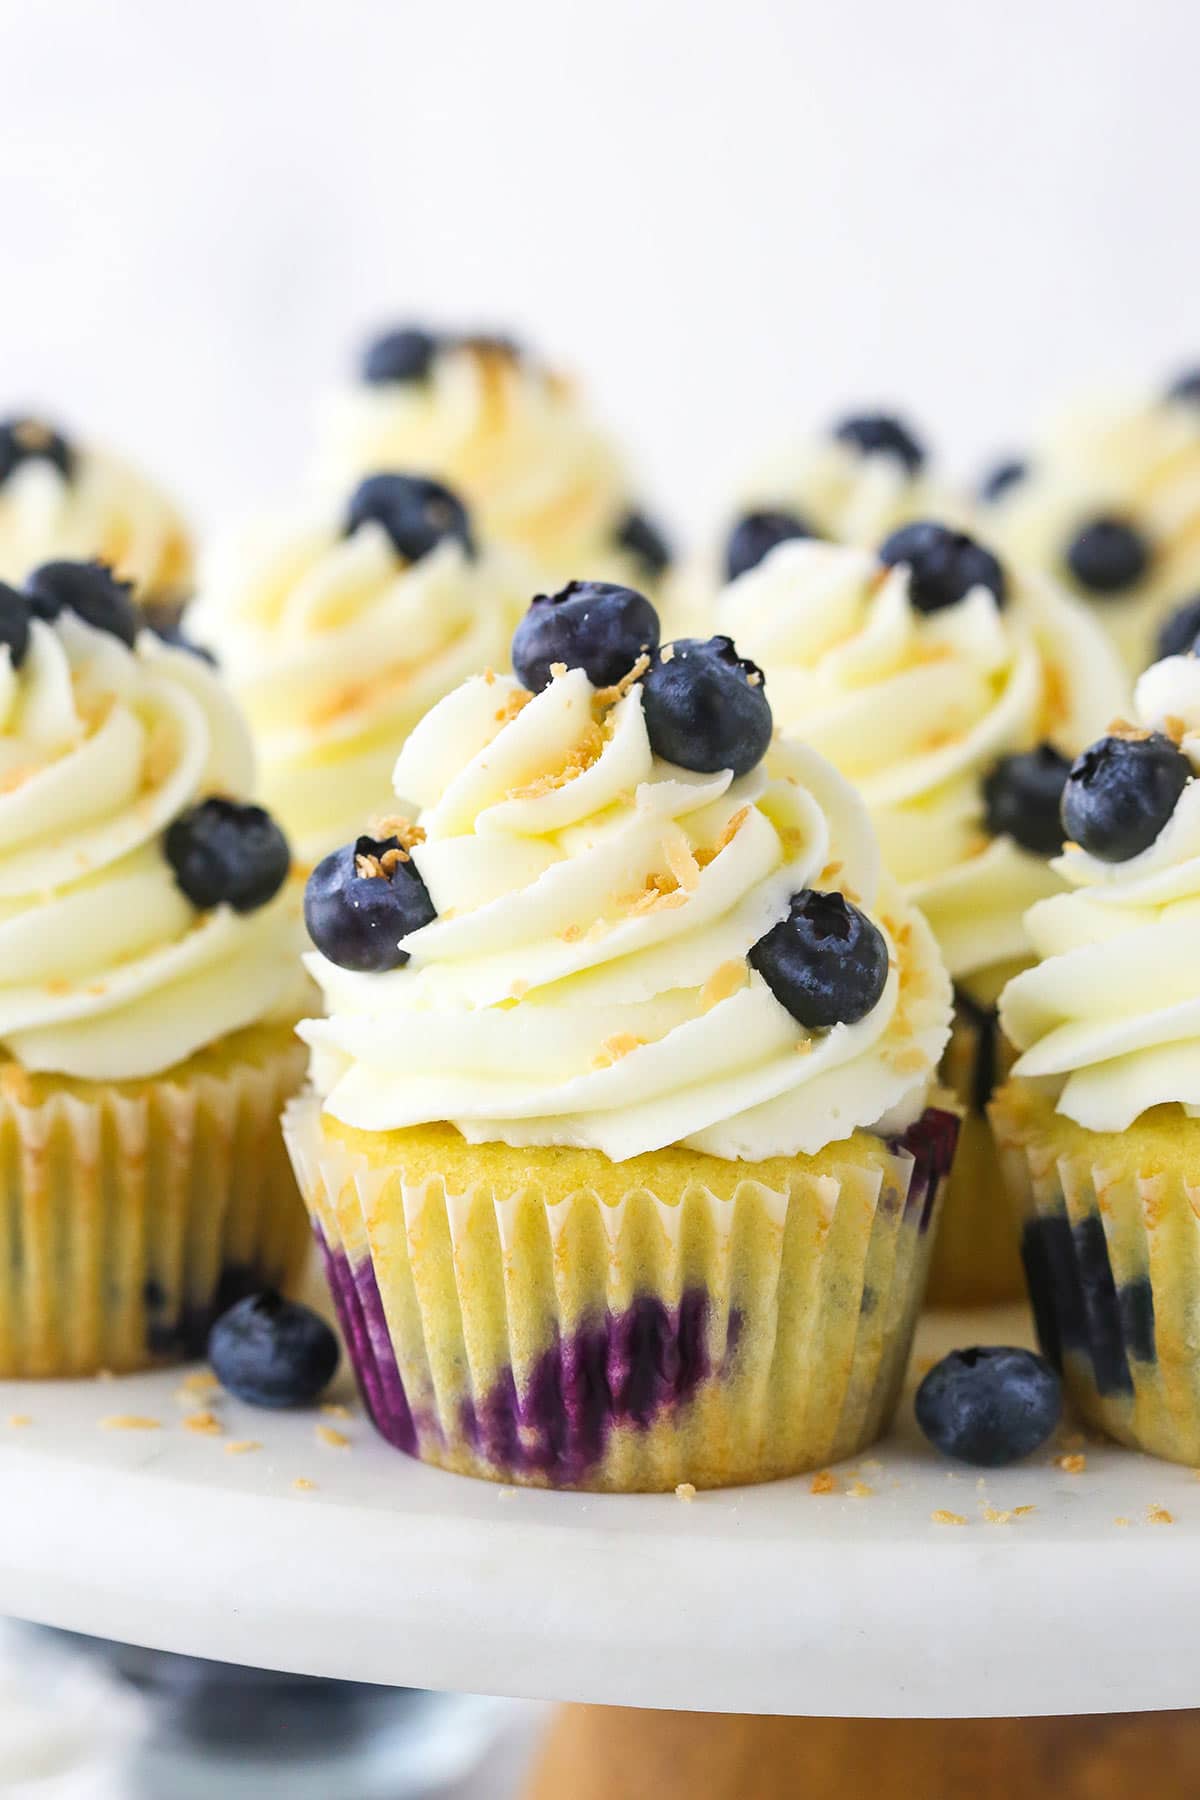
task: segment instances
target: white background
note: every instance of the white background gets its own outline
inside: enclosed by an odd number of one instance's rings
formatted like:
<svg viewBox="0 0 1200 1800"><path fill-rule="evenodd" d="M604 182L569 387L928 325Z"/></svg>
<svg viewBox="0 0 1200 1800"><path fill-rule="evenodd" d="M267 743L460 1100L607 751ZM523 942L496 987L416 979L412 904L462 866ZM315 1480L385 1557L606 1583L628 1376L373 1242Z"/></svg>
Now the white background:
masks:
<svg viewBox="0 0 1200 1800"><path fill-rule="evenodd" d="M701 525L736 470L770 441L854 404L904 405L960 465L1010 442L1062 390L1107 373L1151 379L1200 354L1200 243L1196 199L1200 9L1186 0L824 0L819 4L700 0L474 0L0 0L0 409L33 404L127 447L169 478L206 520L288 494L304 467L316 394L336 376L364 328L398 315L515 327L578 369L634 448L648 490L681 520Z"/></svg>

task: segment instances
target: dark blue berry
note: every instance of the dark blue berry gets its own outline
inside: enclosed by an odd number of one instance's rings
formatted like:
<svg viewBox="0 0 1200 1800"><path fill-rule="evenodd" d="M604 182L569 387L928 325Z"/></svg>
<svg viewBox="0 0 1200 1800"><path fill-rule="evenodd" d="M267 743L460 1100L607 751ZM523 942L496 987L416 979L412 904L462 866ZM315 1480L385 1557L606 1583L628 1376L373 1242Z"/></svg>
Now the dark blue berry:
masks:
<svg viewBox="0 0 1200 1800"><path fill-rule="evenodd" d="M0 583L0 647L7 647L11 664L14 669L20 669L29 648L32 611L28 597L5 583Z"/></svg>
<svg viewBox="0 0 1200 1800"><path fill-rule="evenodd" d="M926 453L922 444L906 424L894 415L880 413L847 416L835 425L833 432L834 439L849 445L864 454L887 453L900 460L911 475L916 475L924 465Z"/></svg>
<svg viewBox="0 0 1200 1800"><path fill-rule="evenodd" d="M49 462L67 481L71 478L75 465L75 454L71 445L61 434L34 418L25 417L3 421L0 425L0 483L4 482L25 462L35 460Z"/></svg>
<svg viewBox="0 0 1200 1800"><path fill-rule="evenodd" d="M74 613L92 627L109 632L130 647L134 645L141 621L132 597L132 586L118 579L111 569L101 561L79 562L58 561L45 564L33 571L25 583L34 616L51 623L65 610Z"/></svg>
<svg viewBox="0 0 1200 1800"><path fill-rule="evenodd" d="M761 761L771 741L773 721L760 668L748 659L740 658L730 638L719 635L708 640L679 639L657 654L643 680L643 710L651 749L661 759L698 773L731 769L736 777L745 775Z"/></svg>
<svg viewBox="0 0 1200 1800"><path fill-rule="evenodd" d="M1173 380L1168 389L1168 399L1191 404L1200 405L1200 367L1186 370Z"/></svg>
<svg viewBox="0 0 1200 1800"><path fill-rule="evenodd" d="M1100 517L1086 524L1072 540L1066 551L1066 565L1078 583L1096 595L1105 596L1124 592L1141 580L1150 565L1151 553L1146 540L1129 521L1111 517Z"/></svg>
<svg viewBox="0 0 1200 1800"><path fill-rule="evenodd" d="M1164 734L1150 733L1140 737L1106 736L1087 749L1072 766L1063 794L1062 821L1066 837L1097 858L1107 862L1122 862L1137 856L1153 844L1173 814L1177 801L1193 775L1188 758Z"/></svg>
<svg viewBox="0 0 1200 1800"><path fill-rule="evenodd" d="M975 1466L996 1468L1009 1465L1033 1453L1051 1437L1063 1415L1060 1379L1045 1358L1027 1349L1004 1347L976 1347L948 1354L926 1375L916 1393L915 1409L918 1426L930 1443L944 1455Z"/></svg>
<svg viewBox="0 0 1200 1800"><path fill-rule="evenodd" d="M725 550L725 573L727 581L732 581L760 564L777 545L786 541L810 538L818 535L811 524L801 515L790 510L766 509L745 514L736 521L728 537Z"/></svg>
<svg viewBox="0 0 1200 1800"><path fill-rule="evenodd" d="M880 562L890 566L906 565L910 572L909 598L915 610L928 614L956 604L978 586L989 590L998 606L1003 606L1006 598L1006 576L995 555L966 534L932 521L919 521L901 527L887 538L879 552Z"/></svg>
<svg viewBox="0 0 1200 1800"><path fill-rule="evenodd" d="M439 347L437 337L421 328L407 327L390 331L375 338L368 346L362 359L361 372L363 380L370 385L422 382L427 378Z"/></svg>
<svg viewBox="0 0 1200 1800"><path fill-rule="evenodd" d="M657 612L645 596L628 587L601 582L575 580L555 594L536 596L514 634L511 650L512 667L520 683L532 692L539 692L551 682L551 667L557 663L584 670L594 687L606 687L621 681L642 654L652 654L659 648L660 628Z"/></svg>
<svg viewBox="0 0 1200 1800"><path fill-rule="evenodd" d="M193 905L203 911L225 903L243 914L268 904L284 884L290 870L290 852L286 838L269 813L262 807L213 796L193 806L172 822L165 835L164 850L180 888Z"/></svg>
<svg viewBox="0 0 1200 1800"><path fill-rule="evenodd" d="M1029 471L1029 462L1018 458L1009 458L997 464L986 473L979 486L979 498L986 503L993 503L1025 479Z"/></svg>
<svg viewBox="0 0 1200 1800"><path fill-rule="evenodd" d="M269 1290L240 1300L215 1322L208 1337L207 1352L212 1369L226 1390L249 1405L280 1409L313 1405L332 1379L339 1361L339 1343L330 1326L311 1309Z"/></svg>
<svg viewBox="0 0 1200 1800"><path fill-rule="evenodd" d="M995 765L983 783L987 829L992 836L1006 835L1035 855L1050 857L1061 853L1063 838L1061 803L1071 764L1051 745L1045 742L1032 750L1003 757Z"/></svg>
<svg viewBox="0 0 1200 1800"><path fill-rule="evenodd" d="M1156 660L1195 652L1197 641L1200 636L1200 593L1178 607L1162 625L1158 633Z"/></svg>
<svg viewBox="0 0 1200 1800"><path fill-rule="evenodd" d="M350 536L368 521L379 524L387 532L397 553L410 562L417 562L444 541L456 541L470 557L475 554L468 513L459 498L447 488L431 478L381 472L363 480L352 495L346 519L345 535Z"/></svg>
<svg viewBox="0 0 1200 1800"><path fill-rule="evenodd" d="M671 549L663 533L643 512L631 510L620 523L615 534L615 541L618 547L633 556L648 580L658 580L665 574L672 561Z"/></svg>
<svg viewBox="0 0 1200 1800"><path fill-rule="evenodd" d="M886 941L874 923L838 891L822 892L808 887L791 897L788 916L769 930L749 951L749 962L762 976L776 998L800 1024L813 1031L856 1022L871 1012L882 996L888 976L889 958Z"/></svg>
<svg viewBox="0 0 1200 1800"><path fill-rule="evenodd" d="M311 873L306 886L304 905L305 925L314 944L330 962L347 969L378 973L400 968L409 961L408 953L399 948L400 939L433 921L437 912L414 862L403 853L398 838L377 840L364 836L326 856Z"/></svg>

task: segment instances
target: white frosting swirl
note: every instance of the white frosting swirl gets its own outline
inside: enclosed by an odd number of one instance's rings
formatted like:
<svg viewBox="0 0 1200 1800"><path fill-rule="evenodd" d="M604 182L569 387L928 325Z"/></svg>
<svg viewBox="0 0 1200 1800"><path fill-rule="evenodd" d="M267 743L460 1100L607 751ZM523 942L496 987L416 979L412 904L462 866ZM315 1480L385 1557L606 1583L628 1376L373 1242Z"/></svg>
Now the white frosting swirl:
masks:
<svg viewBox="0 0 1200 1800"><path fill-rule="evenodd" d="M411 737L396 766L396 792L418 806L425 838L412 852L439 916L404 940L411 964L387 975L346 972L317 954L308 959L332 1016L300 1028L314 1050L314 1077L334 1117L368 1131L448 1119L471 1141L596 1147L615 1161L678 1142L731 1160L813 1152L861 1127L903 1128L922 1110L948 1030L949 987L926 925L879 876L877 848L859 800L827 763L799 744L777 744L770 773L695 775L652 756L636 684L603 715L582 671L570 671L530 700L511 678L471 680L438 705ZM886 933L894 962L882 998L864 1020L812 1036L801 1028L747 963L747 953L808 884L850 890Z"/></svg>
<svg viewBox="0 0 1200 1800"><path fill-rule="evenodd" d="M162 835L173 820L207 793L246 794L254 771L246 728L218 681L201 661L142 632L135 650L65 612L53 626L35 620L27 653L18 671L6 647L0 651L0 1046L28 1070L113 1081L158 1074L229 1032L280 1015L299 1004L294 932L285 895L246 915L223 907L199 914L180 891L163 851Z"/></svg>
<svg viewBox="0 0 1200 1800"><path fill-rule="evenodd" d="M943 519L962 523L967 511L964 499L929 473L925 464L914 471L896 452L884 449L866 451L831 434L787 445L763 461L743 486L741 510L778 507L796 511L825 539L875 549L899 526L921 519Z"/></svg>
<svg viewBox="0 0 1200 1800"><path fill-rule="evenodd" d="M1018 1077L1044 1080L1058 1089L1057 1110L1089 1130L1121 1132L1149 1107L1177 1102L1192 1116L1200 1116L1200 967L1194 950L1200 915L1200 783L1193 779L1184 789L1167 824L1147 850L1123 863L1104 862L1070 846L1055 866L1073 889L1033 907L1026 923L1040 962L1010 982L1001 999L1002 1028L1022 1054L1013 1071ZM1135 712L1143 727L1177 734L1194 770L1200 770L1200 661L1190 656L1168 659L1149 670L1138 684Z"/></svg>
<svg viewBox="0 0 1200 1800"><path fill-rule="evenodd" d="M1123 704L1124 682L1112 650L1089 616L1042 578L1009 575L1008 604L999 609L988 589L978 588L957 605L924 615L911 605L907 567L886 570L866 551L808 540L784 543L726 589L718 602L718 627L764 667L776 721L801 735L857 785L877 828L885 862L927 916L955 979L965 978L1028 953L1021 917L1033 900L1059 886L1048 864L1005 837L990 840L985 831L982 779L1000 757L1048 739L1073 754L1093 737Z"/></svg>

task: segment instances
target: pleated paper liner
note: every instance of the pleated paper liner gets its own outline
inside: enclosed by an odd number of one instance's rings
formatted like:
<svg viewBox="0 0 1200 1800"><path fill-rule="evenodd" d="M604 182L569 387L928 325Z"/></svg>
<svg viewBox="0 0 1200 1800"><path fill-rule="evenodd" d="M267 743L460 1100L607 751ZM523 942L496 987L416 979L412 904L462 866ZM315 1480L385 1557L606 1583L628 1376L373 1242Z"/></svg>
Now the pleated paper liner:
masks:
<svg viewBox="0 0 1200 1800"><path fill-rule="evenodd" d="M265 1285L288 1287L299 1278L308 1250L308 1227L279 1129L279 1112L302 1082L307 1055L288 1025L241 1030L156 1079L105 1084L28 1074L12 1061L0 1065L0 1377L62 1376L131 1370L200 1353L212 1318L238 1297Z"/></svg>
<svg viewBox="0 0 1200 1800"><path fill-rule="evenodd" d="M959 1129L952 1102L932 1108L895 1144L862 1133L815 1156L747 1166L672 1148L615 1165L592 1151L471 1147L448 1125L369 1135L336 1124L307 1096L287 1108L285 1134L322 1249L346 1338L369 1410L382 1433L399 1448L444 1468L506 1482L612 1491L658 1491L689 1481L699 1488L775 1479L855 1453L874 1441L889 1422L907 1361L943 1185Z"/></svg>
<svg viewBox="0 0 1200 1800"><path fill-rule="evenodd" d="M1121 1134L1092 1133L1055 1113L1052 1098L1015 1079L996 1095L992 1116L1011 1199L1021 1223L1023 1257L1040 1340L1047 1356L1061 1368L1070 1396L1086 1420L1126 1445L1169 1460L1200 1466L1200 1344L1196 1324L1200 1302L1200 1121L1187 1118L1180 1107L1156 1107Z"/></svg>

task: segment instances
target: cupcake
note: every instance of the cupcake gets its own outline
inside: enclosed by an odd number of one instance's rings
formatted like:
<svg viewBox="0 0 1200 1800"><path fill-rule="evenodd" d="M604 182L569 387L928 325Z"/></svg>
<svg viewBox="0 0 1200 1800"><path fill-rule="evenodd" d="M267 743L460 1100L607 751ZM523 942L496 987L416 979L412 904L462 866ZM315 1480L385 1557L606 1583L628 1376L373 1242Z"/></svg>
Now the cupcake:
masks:
<svg viewBox="0 0 1200 1800"><path fill-rule="evenodd" d="M776 718L832 761L859 789L879 835L884 862L930 921L956 986L956 1021L942 1076L968 1110L934 1261L931 1296L942 1303L966 1303L1019 1296L1022 1275L984 1110L1006 1054L996 1031L995 1004L1001 985L1030 954L1022 920L1029 905L1061 886L1049 859L1062 847L1057 808L1068 760L1122 705L1123 679L1112 648L1088 614L1041 576L1011 569L963 534L926 522L901 529L877 553L808 540L784 542L723 591L717 623L766 668Z"/></svg>
<svg viewBox="0 0 1200 1800"><path fill-rule="evenodd" d="M0 1316L0 1376L51 1376L131 1369L198 1350L213 1314L246 1289L289 1283L304 1260L306 1228L278 1130L278 1111L303 1077L304 1055L292 1032L304 993L284 891L289 862L286 841L264 811L230 797L249 792L253 771L246 728L204 661L141 630L127 590L99 565L58 563L36 570L23 592L0 585L0 1190L6 1246Z"/></svg>
<svg viewBox="0 0 1200 1800"><path fill-rule="evenodd" d="M367 345L356 379L331 410L326 430L325 478L335 488L381 469L411 469L443 480L464 497L485 538L523 551L531 560L533 583L569 581L586 570L653 590L666 572L671 552L660 530L632 499L623 459L588 411L573 382L509 338L491 335L440 333L409 327L388 331Z"/></svg>
<svg viewBox="0 0 1200 1800"><path fill-rule="evenodd" d="M772 724L760 673L722 640L659 645L658 619L644 597L600 583L534 604L513 641L514 676L475 676L438 704L410 737L396 765L397 810L384 839L359 838L311 877L305 906L328 1017L304 1023L315 1091L290 1106L284 1125L369 1410L395 1446L445 1468L503 1481L605 1490L714 1486L783 1476L861 1450L885 1428L902 1376L958 1119L932 1085L949 1025L949 985L929 929L885 878L860 801L820 756L783 741L764 765Z"/></svg>
<svg viewBox="0 0 1200 1800"><path fill-rule="evenodd" d="M1200 373L1182 376L1162 393L1077 406L1046 431L1026 458L1003 461L984 479L978 528L1015 558L1044 569L1091 606L1114 639L1132 675L1171 647L1160 642L1164 627L1184 602L1200 600Z"/></svg>
<svg viewBox="0 0 1200 1800"><path fill-rule="evenodd" d="M1057 868L1070 889L1033 907L1026 922L1038 961L1009 984L1000 1000L1002 1029L1021 1055L993 1103L992 1116L1010 1188L1023 1224L1023 1253L1040 1336L1085 1419L1132 1447L1185 1464L1200 1463L1200 1368L1195 1349L1195 1251L1200 1183L1200 982L1190 975L1200 874L1200 662L1192 655L1164 660L1142 675L1135 695L1136 724L1117 723L1074 764L1063 797L1063 822L1070 839Z"/></svg>
<svg viewBox="0 0 1200 1800"><path fill-rule="evenodd" d="M236 542L214 561L187 621L188 632L213 649L256 734L263 799L284 824L299 860L309 866L354 834L370 811L388 812L392 803L391 773L399 746L425 712L468 675L490 666L506 667L512 630L528 599L524 564L476 539L474 523L455 494L428 478L379 473L358 484L340 516L270 529L250 544Z"/></svg>
<svg viewBox="0 0 1200 1800"><path fill-rule="evenodd" d="M105 450L69 441L60 431L32 416L0 422L0 580L20 583L31 569L51 559L99 558L134 586L137 600L153 624L173 625L190 588L193 564L189 535L172 503L137 471Z"/></svg>

